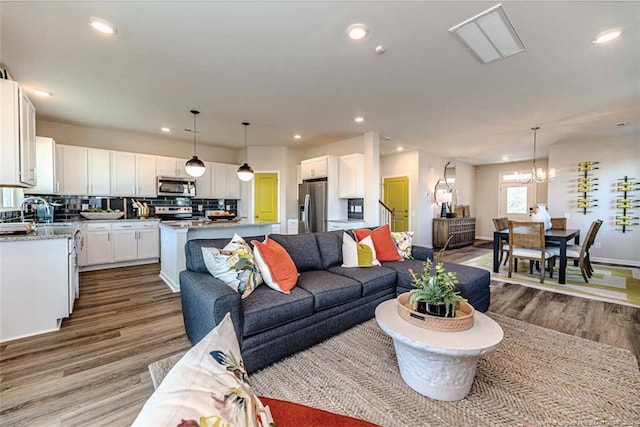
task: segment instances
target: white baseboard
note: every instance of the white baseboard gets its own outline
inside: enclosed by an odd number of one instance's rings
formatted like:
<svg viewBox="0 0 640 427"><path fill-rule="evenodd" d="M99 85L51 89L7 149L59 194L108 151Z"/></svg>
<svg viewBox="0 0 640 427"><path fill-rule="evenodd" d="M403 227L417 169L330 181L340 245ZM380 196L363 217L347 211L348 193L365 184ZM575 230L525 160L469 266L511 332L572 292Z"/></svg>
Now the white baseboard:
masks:
<svg viewBox="0 0 640 427"><path fill-rule="evenodd" d="M591 260L596 263L614 264L623 266L627 266L640 267L640 261L632 260L613 259L607 258L595 257L591 257Z"/></svg>

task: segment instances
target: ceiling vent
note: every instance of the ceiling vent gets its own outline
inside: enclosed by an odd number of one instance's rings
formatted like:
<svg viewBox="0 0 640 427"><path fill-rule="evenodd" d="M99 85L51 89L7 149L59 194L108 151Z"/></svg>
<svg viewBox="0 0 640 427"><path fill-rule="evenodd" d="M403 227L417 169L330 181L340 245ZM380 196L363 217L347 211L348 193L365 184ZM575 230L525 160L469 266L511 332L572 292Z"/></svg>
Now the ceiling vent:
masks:
<svg viewBox="0 0 640 427"><path fill-rule="evenodd" d="M524 51L525 47L500 4L491 8L449 29L482 64L493 62Z"/></svg>

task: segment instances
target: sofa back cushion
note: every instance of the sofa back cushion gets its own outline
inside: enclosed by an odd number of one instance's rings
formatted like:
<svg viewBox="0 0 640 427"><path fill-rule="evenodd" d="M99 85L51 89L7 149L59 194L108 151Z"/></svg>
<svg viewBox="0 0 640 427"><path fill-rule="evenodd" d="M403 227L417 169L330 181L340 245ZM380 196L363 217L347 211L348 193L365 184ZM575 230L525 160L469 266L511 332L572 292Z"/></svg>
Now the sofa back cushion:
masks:
<svg viewBox="0 0 640 427"><path fill-rule="evenodd" d="M323 268L320 253L316 239L315 233L307 233L303 234L290 235L274 234L268 235L283 247L292 259L296 267L298 272L314 270L319 270Z"/></svg>
<svg viewBox="0 0 640 427"><path fill-rule="evenodd" d="M202 250L203 247L210 247L223 248L233 239L230 237L228 238L206 239L196 239L187 241L185 248L186 268L191 271L209 273L204 261ZM265 237L264 235L260 236L243 237L246 242L253 240L263 241Z"/></svg>
<svg viewBox="0 0 640 427"><path fill-rule="evenodd" d="M341 265L343 261L342 254L342 239L343 231L339 230L326 232L320 232L315 234L322 261L322 265L325 270L331 267Z"/></svg>

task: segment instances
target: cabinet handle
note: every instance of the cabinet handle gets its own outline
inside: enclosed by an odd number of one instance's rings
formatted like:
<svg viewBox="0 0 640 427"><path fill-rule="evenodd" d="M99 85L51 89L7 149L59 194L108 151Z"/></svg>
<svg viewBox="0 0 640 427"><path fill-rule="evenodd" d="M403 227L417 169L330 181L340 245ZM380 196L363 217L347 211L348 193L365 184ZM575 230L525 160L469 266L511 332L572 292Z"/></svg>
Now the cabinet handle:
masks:
<svg viewBox="0 0 640 427"><path fill-rule="evenodd" d="M107 235L108 237L108 241L110 241L110 233L109 231Z"/></svg>
<svg viewBox="0 0 640 427"><path fill-rule="evenodd" d="M135 196L136 194L136 187L134 186L132 188L133 190L132 192Z"/></svg>
<svg viewBox="0 0 640 427"><path fill-rule="evenodd" d="M56 181L56 192L59 192L60 184L59 186L59 181Z"/></svg>
<svg viewBox="0 0 640 427"><path fill-rule="evenodd" d="M133 226L129 225L121 225L121 228L130 228Z"/></svg>

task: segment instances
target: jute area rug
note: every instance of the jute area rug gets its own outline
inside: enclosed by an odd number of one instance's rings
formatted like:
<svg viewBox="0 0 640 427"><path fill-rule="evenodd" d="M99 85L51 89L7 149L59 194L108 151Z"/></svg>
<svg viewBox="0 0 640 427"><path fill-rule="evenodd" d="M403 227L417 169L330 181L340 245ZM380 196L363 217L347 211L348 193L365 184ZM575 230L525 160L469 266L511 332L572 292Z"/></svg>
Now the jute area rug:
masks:
<svg viewBox="0 0 640 427"><path fill-rule="evenodd" d="M543 284L539 284L539 272L534 269L533 275L529 273L528 262L518 262L518 271L513 273L511 278L508 277L508 266L501 265L498 273L492 272L493 266L493 251L476 258L463 262L463 264L485 269L491 272L491 279L504 282L518 284L529 287L575 296L596 300L615 303L640 308L640 269L631 267L601 265L593 263L594 271L593 277L589 279L589 283L585 282L578 267L571 265L567 266L566 284L560 286L558 279L557 265L552 279L547 272Z"/></svg>
<svg viewBox="0 0 640 427"><path fill-rule="evenodd" d="M640 373L636 359L629 351L567 335L494 314L489 314L504 329L504 340L495 352L481 358L470 394L463 400L455 402L436 401L421 395L407 386L400 377L392 341L372 319L324 342L251 375L252 386L258 394L291 401L360 418L385 426L637 426L640 422Z"/></svg>

